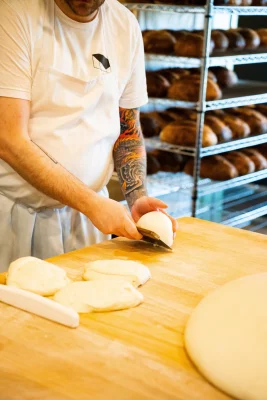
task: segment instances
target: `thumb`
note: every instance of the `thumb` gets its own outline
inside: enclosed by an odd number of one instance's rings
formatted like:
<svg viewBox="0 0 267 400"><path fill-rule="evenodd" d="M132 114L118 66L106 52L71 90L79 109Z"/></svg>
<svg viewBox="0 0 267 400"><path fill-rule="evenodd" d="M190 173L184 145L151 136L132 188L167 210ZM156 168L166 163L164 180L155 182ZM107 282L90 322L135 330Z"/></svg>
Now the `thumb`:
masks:
<svg viewBox="0 0 267 400"><path fill-rule="evenodd" d="M126 220L125 227L125 231L135 240L140 240L142 239L142 235L138 232L137 228L131 217L128 217Z"/></svg>

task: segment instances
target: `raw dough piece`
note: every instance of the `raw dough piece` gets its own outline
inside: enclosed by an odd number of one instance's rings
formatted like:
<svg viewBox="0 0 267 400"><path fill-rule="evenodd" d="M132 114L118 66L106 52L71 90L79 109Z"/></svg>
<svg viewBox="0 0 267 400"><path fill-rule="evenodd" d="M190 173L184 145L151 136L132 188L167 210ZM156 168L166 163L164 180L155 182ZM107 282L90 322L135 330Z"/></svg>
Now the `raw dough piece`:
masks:
<svg viewBox="0 0 267 400"><path fill-rule="evenodd" d="M143 295L138 291L128 282L117 280L97 280L99 281L79 282L75 282L70 284L55 294L54 300L61 304L70 307L80 313L100 312L120 310L134 307L140 304L143 300Z"/></svg>
<svg viewBox="0 0 267 400"><path fill-rule="evenodd" d="M148 268L142 264L134 261L122 260L98 260L87 264L83 278L88 281L99 280L110 280L108 279L117 280L121 280L130 282L135 288L146 283L151 276L150 272Z"/></svg>
<svg viewBox="0 0 267 400"><path fill-rule="evenodd" d="M44 296L54 295L59 290L71 282L63 269L45 261L32 257L24 257L18 259L10 264L8 271L7 280L6 284L9 286L14 286L18 288Z"/></svg>
<svg viewBox="0 0 267 400"><path fill-rule="evenodd" d="M161 212L157 211L153 211L146 214L142 216L139 220L137 224L137 228L138 227L152 231L160 236L160 239L166 244L170 247L173 245L173 231L171 219Z"/></svg>
<svg viewBox="0 0 267 400"><path fill-rule="evenodd" d="M267 394L267 273L263 273L246 277L233 281L218 289L203 299L193 313L187 325L185 335L186 348L192 360L207 379L219 388L235 398L242 400L267 400Z"/></svg>

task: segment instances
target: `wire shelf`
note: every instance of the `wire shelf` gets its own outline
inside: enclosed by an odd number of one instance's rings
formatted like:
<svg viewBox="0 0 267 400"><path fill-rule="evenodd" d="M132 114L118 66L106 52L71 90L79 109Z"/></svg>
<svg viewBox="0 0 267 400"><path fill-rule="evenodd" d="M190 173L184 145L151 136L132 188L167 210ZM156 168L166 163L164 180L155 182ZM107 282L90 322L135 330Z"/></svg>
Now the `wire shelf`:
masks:
<svg viewBox="0 0 267 400"><path fill-rule="evenodd" d="M223 98L219 100L210 101L206 101L206 109L207 111L211 110L222 109L233 107L237 107L249 105L254 104L258 104L267 102L267 82L248 81L240 80L238 84L230 88L225 89L223 92ZM198 102L190 102L178 100L173 100L165 98L149 98L149 104L150 104L156 107L166 108L171 107L176 107L190 109L198 109L199 111L199 106Z"/></svg>
<svg viewBox="0 0 267 400"><path fill-rule="evenodd" d="M257 172L225 181L209 181L209 183L207 183L203 184L202 180L200 180L199 188L199 194L200 196L204 196L208 194L214 193L225 190L237 187L254 182L267 178L267 170L263 170Z"/></svg>
<svg viewBox="0 0 267 400"><path fill-rule="evenodd" d="M182 6L170 5L162 4L138 3L140 4L134 3L123 3L126 7L132 11L136 11L134 10L141 11L151 12L183 13L199 13L204 14L206 9L206 7L205 6L201 7L193 6Z"/></svg>
<svg viewBox="0 0 267 400"><path fill-rule="evenodd" d="M206 11L206 6L182 6L161 4L139 3L140 4L134 3L123 3L127 8L133 11L135 10L142 11L164 12L173 13L197 13L204 14ZM234 15L245 15L249 16L249 15L253 16L260 15L267 15L267 7L245 7L213 6L213 13L220 13Z"/></svg>
<svg viewBox="0 0 267 400"><path fill-rule="evenodd" d="M209 58L208 67L220 66L224 66L230 63L233 65L251 64L256 63L267 63L267 53L262 51L260 52L248 54L247 53L237 54L222 53L219 55L217 54ZM162 67L170 67L170 64L172 67L189 68L197 68L201 67L202 62L203 58L179 57L180 56L170 55L146 54L145 56L147 64L151 62L158 62L162 64Z"/></svg>
<svg viewBox="0 0 267 400"><path fill-rule="evenodd" d="M248 7L238 7L220 6L214 6L214 13L221 13L225 14L249 16L254 16L267 15L267 7L259 7L261 6L255 7L250 6Z"/></svg>
<svg viewBox="0 0 267 400"><path fill-rule="evenodd" d="M235 140L226 143L222 143L214 146L206 147L201 149L201 157L210 156L244 148L262 144L267 142L267 133L262 135L252 136L247 138ZM167 151L174 153L181 154L186 156L190 156L194 157L196 155L196 151L194 147L179 146L170 144L162 141L157 137L151 138L145 138L146 147L149 148Z"/></svg>

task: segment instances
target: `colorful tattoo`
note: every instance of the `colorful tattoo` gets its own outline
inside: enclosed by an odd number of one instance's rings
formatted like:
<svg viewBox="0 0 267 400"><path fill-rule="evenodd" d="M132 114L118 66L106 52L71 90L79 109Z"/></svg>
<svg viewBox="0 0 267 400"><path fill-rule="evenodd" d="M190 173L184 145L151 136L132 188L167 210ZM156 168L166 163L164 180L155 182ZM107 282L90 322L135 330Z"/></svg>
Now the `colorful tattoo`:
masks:
<svg viewBox="0 0 267 400"><path fill-rule="evenodd" d="M136 109L120 109L121 133L114 147L114 156L115 166L123 192L130 208L138 198L147 194L145 186L146 174L146 154L142 132L139 117L139 111Z"/></svg>

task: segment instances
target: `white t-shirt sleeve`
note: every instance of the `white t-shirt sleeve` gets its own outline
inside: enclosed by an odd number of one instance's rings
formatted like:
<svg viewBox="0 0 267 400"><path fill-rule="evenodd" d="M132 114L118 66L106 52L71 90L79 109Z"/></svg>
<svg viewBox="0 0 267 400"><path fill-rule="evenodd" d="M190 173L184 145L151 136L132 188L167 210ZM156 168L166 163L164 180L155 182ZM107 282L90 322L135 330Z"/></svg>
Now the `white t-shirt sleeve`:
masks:
<svg viewBox="0 0 267 400"><path fill-rule="evenodd" d="M19 98L27 100L31 100L31 62L30 51L29 32L23 12L21 13L13 8L13 6L19 3L14 1L11 6L7 0L0 0L0 96L5 97Z"/></svg>
<svg viewBox="0 0 267 400"><path fill-rule="evenodd" d="M135 44L136 44L132 59L132 69L130 75L120 99L119 106L127 109L138 108L144 105L148 102L146 78L145 68L144 49L142 34L137 21L135 21Z"/></svg>

